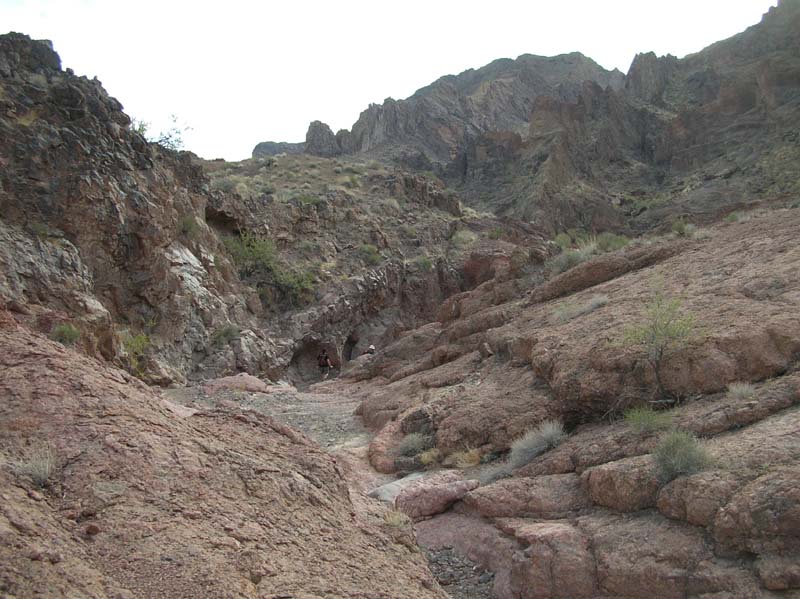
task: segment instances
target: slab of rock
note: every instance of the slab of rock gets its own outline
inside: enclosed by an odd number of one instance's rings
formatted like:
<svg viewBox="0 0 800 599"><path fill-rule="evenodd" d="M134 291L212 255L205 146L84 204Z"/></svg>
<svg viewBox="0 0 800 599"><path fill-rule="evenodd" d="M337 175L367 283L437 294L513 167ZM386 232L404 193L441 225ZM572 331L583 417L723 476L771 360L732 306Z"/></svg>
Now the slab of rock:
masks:
<svg viewBox="0 0 800 599"><path fill-rule="evenodd" d="M417 519L441 513L448 509L451 505L463 497L470 491L478 487L479 482L475 480L464 480L460 472L449 471L416 480L400 491L395 500L395 506L413 519Z"/></svg>
<svg viewBox="0 0 800 599"><path fill-rule="evenodd" d="M224 377L212 380L205 383L203 389L208 395L214 395L222 391L236 391L262 393L269 393L271 387L258 378L246 373L241 373L236 375Z"/></svg>
<svg viewBox="0 0 800 599"><path fill-rule="evenodd" d="M714 537L725 548L756 553L800 552L800 465L794 465L767 474L753 481L735 494L728 504L718 512L714 522Z"/></svg>
<svg viewBox="0 0 800 599"><path fill-rule="evenodd" d="M531 478L513 478L499 481L493 484L473 490L464 497L464 506L487 518L506 517L560 518L589 506L590 501L578 475L571 473Z"/></svg>
<svg viewBox="0 0 800 599"><path fill-rule="evenodd" d="M714 519L718 511L730 498L738 487L742 484L733 473L721 471L711 471L677 478L663 487L658 494L657 501L657 507L662 514L670 518L682 520L694 525L707 527L713 524Z"/></svg>
<svg viewBox="0 0 800 599"><path fill-rule="evenodd" d="M757 573L765 588L778 591L793 589L800 589L800 555L794 554L795 555L782 556L770 555L761 557L757 564Z"/></svg>
<svg viewBox="0 0 800 599"><path fill-rule="evenodd" d="M592 502L622 512L630 512L645 509L655 505L659 487L655 464L650 455L628 458L600 465L586 470L582 476Z"/></svg>
<svg viewBox="0 0 800 599"><path fill-rule="evenodd" d="M425 473L419 472L414 472L402 478L382 485L373 489L367 493L369 497L375 498L386 503L393 504L396 498L400 492L413 482L425 476Z"/></svg>
<svg viewBox="0 0 800 599"><path fill-rule="evenodd" d="M577 599L593 597L596 585L594 559L591 552L589 539L577 528L565 521L551 522L535 522L518 519L500 519L497 523L502 531L512 535L527 546L524 551L515 553L511 566L511 587L514 597L525 599Z"/></svg>

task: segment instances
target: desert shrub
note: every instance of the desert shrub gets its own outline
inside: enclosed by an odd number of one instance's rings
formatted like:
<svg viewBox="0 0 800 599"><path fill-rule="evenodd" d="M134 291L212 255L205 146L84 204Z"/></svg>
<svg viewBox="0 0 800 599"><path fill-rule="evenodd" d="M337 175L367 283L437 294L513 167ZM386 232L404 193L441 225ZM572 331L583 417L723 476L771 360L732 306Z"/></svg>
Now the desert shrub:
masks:
<svg viewBox="0 0 800 599"><path fill-rule="evenodd" d="M562 250L566 250L571 247L572 243L572 239L570 235L564 232L560 232L554 239L554 242L562 248Z"/></svg>
<svg viewBox="0 0 800 599"><path fill-rule="evenodd" d="M498 227L491 229L488 233L488 238L493 240L497 240L501 238L503 236L504 232L502 228Z"/></svg>
<svg viewBox="0 0 800 599"><path fill-rule="evenodd" d="M433 266L432 261L426 256L420 256L413 261L413 264L423 272L428 272L432 270Z"/></svg>
<svg viewBox="0 0 800 599"><path fill-rule="evenodd" d="M356 175L351 175L345 180L343 184L345 188L352 189L357 189L360 185L360 178Z"/></svg>
<svg viewBox="0 0 800 599"><path fill-rule="evenodd" d="M128 359L130 366L132 372L138 376L142 374L142 359L150 345L150 340L148 335L141 333L134 336L128 335L123 341L123 347L128 355Z"/></svg>
<svg viewBox="0 0 800 599"><path fill-rule="evenodd" d="M697 233L698 230L695 224L686 224L686 225L684 229L684 236L687 238L693 238Z"/></svg>
<svg viewBox="0 0 800 599"><path fill-rule="evenodd" d="M179 224L180 232L187 237L192 238L196 235L199 229L198 223L192 215L188 215L181 218Z"/></svg>
<svg viewBox="0 0 800 599"><path fill-rule="evenodd" d="M751 399L755 394L755 387L751 383L745 382L734 382L728 385L728 392L734 399L743 400Z"/></svg>
<svg viewBox="0 0 800 599"><path fill-rule="evenodd" d="M421 452L419 455L419 461L423 466L427 466L435 464L439 462L441 455L441 451L437 448L432 448Z"/></svg>
<svg viewBox="0 0 800 599"><path fill-rule="evenodd" d="M239 327L231 324L227 324L214 331L210 339L211 345L214 347L222 347L229 344L230 342L238 337L240 333Z"/></svg>
<svg viewBox="0 0 800 599"><path fill-rule="evenodd" d="M227 236L223 238L224 245L239 270L240 276L245 277L253 274L260 269L273 270L276 262L276 249L274 243L269 239L246 231L237 236Z"/></svg>
<svg viewBox="0 0 800 599"><path fill-rule="evenodd" d="M33 234L38 238L42 240L46 240L49 236L49 229L47 225L41 222L32 222L28 224L28 227Z"/></svg>
<svg viewBox="0 0 800 599"><path fill-rule="evenodd" d="M562 423L556 420L545 420L536 427L527 431L524 435L513 442L508 460L509 468L516 469L527 464L538 456L560 444L566 437Z"/></svg>
<svg viewBox="0 0 800 599"><path fill-rule="evenodd" d="M216 177L211 182L211 188L215 190L221 191L225 193L229 193L233 191L236 187L236 182L230 179L221 177Z"/></svg>
<svg viewBox="0 0 800 599"><path fill-rule="evenodd" d="M424 435L420 433L410 433L404 437L402 441L398 445L395 450L397 455L407 457L413 457L432 447L433 441L432 437L428 435Z"/></svg>
<svg viewBox="0 0 800 599"><path fill-rule="evenodd" d="M604 295L596 295L583 304L565 303L554 310L554 315L559 322L566 322L579 316L587 314L604 306L609 302L608 297Z"/></svg>
<svg viewBox="0 0 800 599"><path fill-rule="evenodd" d="M304 205L318 206L323 203L323 200L318 196L311 194L301 194L294 197L293 199Z"/></svg>
<svg viewBox="0 0 800 599"><path fill-rule="evenodd" d="M383 513L383 517L384 523L389 526L395 528L402 528L410 524L410 519L406 514L399 510L395 509L390 509Z"/></svg>
<svg viewBox="0 0 800 599"><path fill-rule="evenodd" d="M672 222L671 227L672 232L677 236L682 237L686 235L686 228L687 224L683 219L679 219Z"/></svg>
<svg viewBox="0 0 800 599"><path fill-rule="evenodd" d="M631 346L638 346L644 350L646 359L654 373L659 395L665 395L661 376L661 370L665 358L676 350L685 346L694 331L694 318L692 314L686 314L682 312L680 299L671 298L659 291L647 306L645 319L642 323L626 328L623 334L623 344Z"/></svg>
<svg viewBox="0 0 800 599"><path fill-rule="evenodd" d="M638 432L651 432L666 429L670 427L672 422L672 415L664 411L656 411L646 405L645 407L636 407L628 409L624 415L625 422L633 429Z"/></svg>
<svg viewBox="0 0 800 599"><path fill-rule="evenodd" d="M659 470L659 478L665 483L683 475L690 475L701 471L709 467L712 461L707 451L693 434L688 432L675 430L666 434L654 451L653 455Z"/></svg>
<svg viewBox="0 0 800 599"><path fill-rule="evenodd" d="M485 467L477 474L477 478L482 485L487 485L495 482L503 478L509 477L512 473L512 469L508 461L498 461Z"/></svg>
<svg viewBox="0 0 800 599"><path fill-rule="evenodd" d="M567 271L577 265L590 259L595 252L597 247L595 243L590 242L581 245L578 249L567 249L546 262L547 269L553 274L559 274Z"/></svg>
<svg viewBox="0 0 800 599"><path fill-rule="evenodd" d="M480 463L480 453L478 449L473 448L469 448L464 450L452 453L444 460L444 464L448 466L455 466L456 468L463 469L473 467Z"/></svg>
<svg viewBox="0 0 800 599"><path fill-rule="evenodd" d="M385 199L380 202L382 206L389 211L397 213L401 211L401 207L399 201L395 198L390 197Z"/></svg>
<svg viewBox="0 0 800 599"><path fill-rule="evenodd" d="M75 326L70 323L63 323L55 326L52 331L51 336L52 339L64 345L72 345L80 338L80 331Z"/></svg>
<svg viewBox="0 0 800 599"><path fill-rule="evenodd" d="M417 228L413 226L409 225L400 225L400 231L405 237L412 238L417 238L418 234Z"/></svg>
<svg viewBox="0 0 800 599"><path fill-rule="evenodd" d="M737 212L732 212L725 217L725 222L731 223L735 223L739 221L740 219L740 214Z"/></svg>
<svg viewBox="0 0 800 599"><path fill-rule="evenodd" d="M381 254L375 246L371 244L364 244L359 247L359 253L362 259L366 264L371 265L376 265L380 263L382 258Z"/></svg>
<svg viewBox="0 0 800 599"><path fill-rule="evenodd" d="M14 469L17 474L29 478L36 487L44 489L50 485L58 469L58 463L56 454L50 445L43 445L32 449L24 459L14 464Z"/></svg>
<svg viewBox="0 0 800 599"><path fill-rule="evenodd" d="M274 284L290 304L296 306L302 305L310 301L312 295L315 288L315 280L314 276L311 272L303 270L298 271L286 269L275 264L272 273Z"/></svg>
<svg viewBox="0 0 800 599"><path fill-rule="evenodd" d="M461 249L464 249L469 247L476 242L477 236L472 231L465 229L460 229L454 233L450 240L454 247Z"/></svg>
<svg viewBox="0 0 800 599"><path fill-rule="evenodd" d="M623 235L619 235L608 232L604 232L597 236L596 241L598 249L602 252L608 252L615 251L624 247L630 242L629 238Z"/></svg>

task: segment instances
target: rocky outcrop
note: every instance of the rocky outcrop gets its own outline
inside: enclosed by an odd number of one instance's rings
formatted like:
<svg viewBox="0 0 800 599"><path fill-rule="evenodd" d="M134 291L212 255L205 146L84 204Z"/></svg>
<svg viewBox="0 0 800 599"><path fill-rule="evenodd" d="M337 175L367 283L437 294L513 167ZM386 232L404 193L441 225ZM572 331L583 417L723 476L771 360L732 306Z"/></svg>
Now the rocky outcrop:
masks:
<svg viewBox="0 0 800 599"><path fill-rule="evenodd" d="M304 142L293 143L285 142L276 142L268 141L259 143L253 148L252 155L253 158L258 158L274 156L280 154L300 154L305 151L306 145Z"/></svg>
<svg viewBox="0 0 800 599"><path fill-rule="evenodd" d="M313 121L309 126L306 136L305 147L305 151L310 154L325 157L331 157L340 155L342 150L336 137L331 130L328 125L319 121Z"/></svg>
<svg viewBox="0 0 800 599"><path fill-rule="evenodd" d="M8 597L87 596L102 598L135 597L264 596L349 597L360 595L414 598L444 598L419 555L400 543L378 514L357 513L337 461L301 434L255 411L232 409L189 410L166 401L126 374L20 327L8 312L0 310L0 455L5 466L0 470L0 593Z"/></svg>
<svg viewBox="0 0 800 599"><path fill-rule="evenodd" d="M204 210L209 200L206 177L193 155L168 151L149 143L128 127L130 121L119 102L107 96L97 80L89 80L60 69L60 60L48 43L34 41L17 33L0 37L0 131L0 161L4 164L0 194L3 276L0 293L6 301L23 307L44 326L53 322L44 316L47 311L58 311L57 320L74 320L81 330L81 343L91 352L127 365L157 383L179 382L210 357L213 372L268 370L274 351L255 323L261 307L241 285L218 237L205 223ZM218 329L234 325L244 332L238 339L239 350L213 347L209 340ZM141 341L134 365L124 340L136 337Z"/></svg>

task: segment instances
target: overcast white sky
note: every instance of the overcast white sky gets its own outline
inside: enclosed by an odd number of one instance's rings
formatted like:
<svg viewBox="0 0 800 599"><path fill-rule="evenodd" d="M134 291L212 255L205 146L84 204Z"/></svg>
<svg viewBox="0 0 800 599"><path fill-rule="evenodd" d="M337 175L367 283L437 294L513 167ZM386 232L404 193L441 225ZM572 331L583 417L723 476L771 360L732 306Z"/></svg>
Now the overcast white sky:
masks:
<svg viewBox="0 0 800 599"><path fill-rule="evenodd" d="M528 53L546 55L580 51L607 68L626 72L636 52L648 51L684 56L754 25L776 0L457 0L399 0L394 2L350 0L219 1L117 0L0 0L0 32L14 31L52 40L65 68L72 67L78 75L97 76L111 94L121 101L129 115L152 123L154 129L165 128L171 113L193 128L185 137L187 148L206 158L223 157L230 160L246 158L258 141L303 141L309 121L320 119L336 129L349 128L367 104L391 97L404 98L441 76L484 65L494 59Z"/></svg>

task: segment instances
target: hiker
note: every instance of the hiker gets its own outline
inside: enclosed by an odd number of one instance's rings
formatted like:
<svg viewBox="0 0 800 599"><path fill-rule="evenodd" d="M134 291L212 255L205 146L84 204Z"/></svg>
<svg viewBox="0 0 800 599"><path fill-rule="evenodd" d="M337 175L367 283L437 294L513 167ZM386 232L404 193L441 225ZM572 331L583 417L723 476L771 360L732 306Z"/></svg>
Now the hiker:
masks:
<svg viewBox="0 0 800 599"><path fill-rule="evenodd" d="M320 371L323 380L327 379L330 370L333 366L329 356L328 357L327 351L323 348L317 357L318 364Z"/></svg>
<svg viewBox="0 0 800 599"><path fill-rule="evenodd" d="M368 349L363 352L362 355L373 355L376 353L376 349L374 345L369 345Z"/></svg>

